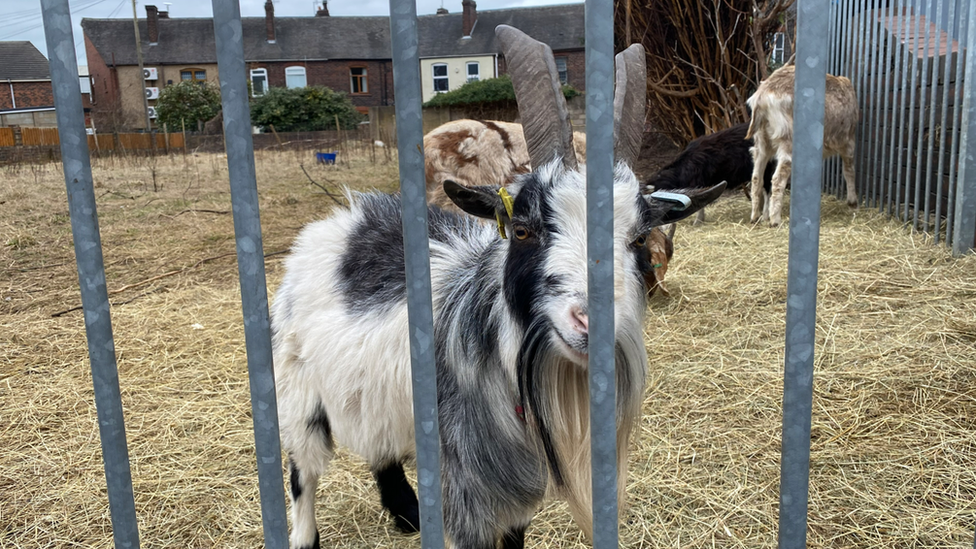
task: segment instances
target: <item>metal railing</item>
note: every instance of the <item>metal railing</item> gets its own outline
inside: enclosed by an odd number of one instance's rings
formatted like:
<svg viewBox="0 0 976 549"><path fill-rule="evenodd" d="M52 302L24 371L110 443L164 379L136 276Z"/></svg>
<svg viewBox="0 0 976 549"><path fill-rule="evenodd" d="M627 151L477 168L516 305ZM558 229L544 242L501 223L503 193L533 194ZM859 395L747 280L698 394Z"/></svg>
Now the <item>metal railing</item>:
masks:
<svg viewBox="0 0 976 549"><path fill-rule="evenodd" d="M830 52L832 73L849 77L855 86L861 112L855 161L857 182L862 207L876 208L902 221L913 229L930 235L935 243L945 242L957 256L973 249L976 238L976 152L970 136L973 125L971 85L976 73L973 56L964 54L975 46L976 3L951 0L835 0L831 3ZM825 193L840 193L839 167L831 161L824 187Z"/></svg>
<svg viewBox="0 0 976 549"><path fill-rule="evenodd" d="M779 546L804 548L806 540L822 162L824 99L826 69L854 75L865 109L860 134L877 142L877 146L859 148L863 197L881 209L899 206L896 189L920 178L922 168L901 170L902 147L915 152L923 142L878 116L876 95L892 92L891 105L904 106L906 71L898 68L902 47L880 49L867 38L886 34L864 11L879 4L879 0L834 0L799 1L795 114L795 137L789 244ZM284 549L288 543L273 373L267 296L243 55L240 9L237 0L212 0L241 288L265 546ZM42 0L77 260L116 547L137 548L139 544L94 197L67 0ZM590 370L594 507L594 545L602 549L618 546L615 410L614 379L612 232L612 166L613 30L611 0L586 1L588 255L592 341ZM416 7L412 0L390 0L403 217L423 548L443 548L436 388L426 219ZM976 146L962 130L960 145L949 152L949 202L956 224L948 235L956 251L972 245L974 187ZM961 128L968 131L976 122L969 114L972 78L966 80L966 108L952 107L953 120L961 113ZM827 192L841 192L840 180L833 166L824 179ZM976 36L976 1L969 12L969 42ZM919 200L913 205L924 231L930 218L927 204L918 216ZM894 9L915 7L918 0L895 0ZM951 169L957 154L964 159L955 178ZM970 56L964 69L974 75L976 61ZM940 137L938 159L947 154ZM895 78L879 73L892 66ZM918 56L912 55L912 82Z"/></svg>

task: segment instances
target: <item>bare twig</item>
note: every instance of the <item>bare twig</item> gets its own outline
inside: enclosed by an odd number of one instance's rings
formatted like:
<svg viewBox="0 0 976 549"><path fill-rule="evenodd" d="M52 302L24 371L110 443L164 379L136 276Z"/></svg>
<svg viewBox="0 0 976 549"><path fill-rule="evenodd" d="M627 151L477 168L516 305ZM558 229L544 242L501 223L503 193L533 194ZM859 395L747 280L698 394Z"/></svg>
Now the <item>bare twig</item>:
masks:
<svg viewBox="0 0 976 549"><path fill-rule="evenodd" d="M342 206L344 205L329 189L315 181L308 173L301 162L299 166L303 172L312 184L318 187L324 191L336 204Z"/></svg>

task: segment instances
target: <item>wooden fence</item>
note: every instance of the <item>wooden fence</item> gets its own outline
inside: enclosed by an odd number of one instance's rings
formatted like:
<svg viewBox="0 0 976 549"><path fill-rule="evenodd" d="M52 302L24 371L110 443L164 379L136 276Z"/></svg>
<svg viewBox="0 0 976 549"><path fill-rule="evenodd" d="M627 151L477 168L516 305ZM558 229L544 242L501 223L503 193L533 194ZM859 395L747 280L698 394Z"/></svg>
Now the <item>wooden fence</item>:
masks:
<svg viewBox="0 0 976 549"><path fill-rule="evenodd" d="M54 147L60 144L57 128L12 127L0 128L0 147L14 147L18 146L33 147ZM90 151L114 151L147 150L152 149L152 142L151 135L147 133L119 133L117 134L100 134L88 136L88 143ZM157 151L165 151L184 148L184 139L181 133L166 134L162 133L155 134Z"/></svg>
<svg viewBox="0 0 976 549"><path fill-rule="evenodd" d="M11 147L16 145L16 143L13 128L0 128L0 147Z"/></svg>

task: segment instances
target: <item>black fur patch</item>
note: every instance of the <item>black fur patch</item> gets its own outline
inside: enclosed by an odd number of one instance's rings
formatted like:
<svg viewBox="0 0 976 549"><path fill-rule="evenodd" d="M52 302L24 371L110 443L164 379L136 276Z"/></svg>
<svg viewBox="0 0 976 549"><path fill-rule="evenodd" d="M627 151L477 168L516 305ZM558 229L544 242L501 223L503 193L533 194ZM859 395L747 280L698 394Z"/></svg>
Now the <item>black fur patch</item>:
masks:
<svg viewBox="0 0 976 549"><path fill-rule="evenodd" d="M420 523L419 514L419 505L415 492L407 480L401 463L397 462L372 471L380 493L381 503L391 514L394 518L397 528L404 533L418 532Z"/></svg>
<svg viewBox="0 0 976 549"><path fill-rule="evenodd" d="M293 459L289 458L290 480L290 487L293 501L297 501L303 493L302 487L300 481L300 471Z"/></svg>
<svg viewBox="0 0 976 549"><path fill-rule="evenodd" d="M308 421L307 425L310 430L318 432L325 440L327 446L330 450L334 448L334 442L330 423L326 412L321 403L318 403L314 412Z"/></svg>
<svg viewBox="0 0 976 549"><path fill-rule="evenodd" d="M513 528L504 534L502 538L501 549L523 549L525 544L525 536L526 526L522 526Z"/></svg>

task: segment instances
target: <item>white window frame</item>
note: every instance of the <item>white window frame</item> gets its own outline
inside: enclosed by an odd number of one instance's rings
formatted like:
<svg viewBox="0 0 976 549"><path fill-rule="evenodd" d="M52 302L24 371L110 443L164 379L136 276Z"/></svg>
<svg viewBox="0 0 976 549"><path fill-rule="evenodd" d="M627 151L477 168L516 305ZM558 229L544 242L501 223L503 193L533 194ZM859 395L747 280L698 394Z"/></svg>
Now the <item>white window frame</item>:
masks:
<svg viewBox="0 0 976 549"><path fill-rule="evenodd" d="M466 82L480 81L480 63L477 61L471 61L466 63ZM470 71L473 66L475 68L475 72L473 75Z"/></svg>
<svg viewBox="0 0 976 549"><path fill-rule="evenodd" d="M566 85L568 84L568 58L564 56L558 56L554 58L559 78L561 84ZM560 71L560 62L562 64L562 68Z"/></svg>
<svg viewBox="0 0 976 549"><path fill-rule="evenodd" d="M250 69L250 76L252 92L252 97L260 97L267 93L269 88L268 83L268 74L266 68ZM263 83L260 93L258 93L258 88L255 84L255 78L263 78Z"/></svg>
<svg viewBox="0 0 976 549"><path fill-rule="evenodd" d="M773 46L771 56L771 62L780 64L784 63L785 51L785 33L781 32L778 32L773 34Z"/></svg>
<svg viewBox="0 0 976 549"><path fill-rule="evenodd" d="M433 87L434 93L443 93L450 90L450 86L448 65L445 63L436 63L431 66ZM443 80L448 84L445 90L438 90L438 81ZM437 76L436 72L439 67L444 67L444 76Z"/></svg>
<svg viewBox="0 0 976 549"><path fill-rule="evenodd" d="M286 88L300 88L307 87L306 69L302 66L285 67L285 74ZM301 85L293 85L291 80L298 77L301 77L302 83Z"/></svg>

